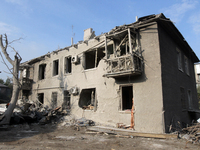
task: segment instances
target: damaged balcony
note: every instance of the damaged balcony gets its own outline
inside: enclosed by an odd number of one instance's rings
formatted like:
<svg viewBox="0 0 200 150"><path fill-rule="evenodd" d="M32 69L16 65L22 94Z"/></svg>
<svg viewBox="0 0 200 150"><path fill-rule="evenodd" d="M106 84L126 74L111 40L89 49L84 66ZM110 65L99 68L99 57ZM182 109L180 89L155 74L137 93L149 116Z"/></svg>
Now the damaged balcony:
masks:
<svg viewBox="0 0 200 150"><path fill-rule="evenodd" d="M28 78L22 78L22 83L21 81L22 87L21 86L22 90L31 90L32 86L32 84L33 80Z"/></svg>
<svg viewBox="0 0 200 150"><path fill-rule="evenodd" d="M108 77L118 77L129 76L140 75L142 73L142 69L141 62L140 58L132 54L130 54L128 55L119 57L112 59L108 59L106 60L107 66L107 73L103 76Z"/></svg>
<svg viewBox="0 0 200 150"><path fill-rule="evenodd" d="M138 33L134 30L129 28L123 27L122 30L113 30L111 34L105 35L105 47L106 59L107 69L106 67L107 73L103 75L105 76L103 77L114 77L114 78L127 76L131 76L140 75L142 72L142 53L140 48L141 46L140 45ZM110 39L113 43L113 45L112 54L110 55L110 50L108 42ZM109 56L113 55L112 57Z"/></svg>

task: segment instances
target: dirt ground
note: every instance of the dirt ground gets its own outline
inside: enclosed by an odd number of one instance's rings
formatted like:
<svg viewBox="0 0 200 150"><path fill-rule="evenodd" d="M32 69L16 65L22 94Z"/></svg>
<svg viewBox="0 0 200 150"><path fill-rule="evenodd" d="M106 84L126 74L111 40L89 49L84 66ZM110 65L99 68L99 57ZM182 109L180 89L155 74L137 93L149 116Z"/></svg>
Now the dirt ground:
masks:
<svg viewBox="0 0 200 150"><path fill-rule="evenodd" d="M115 150L140 150L159 149L174 150L178 149L195 150L200 149L200 145L198 144L187 143L187 146L185 140L181 139L155 139L151 138L129 137L120 137L115 135L111 135L104 133L96 133L86 130L86 127L82 127L78 130L73 126L66 126L51 124L44 125L32 124L20 124L18 125L11 125L7 127L9 128L0 127L0 150L8 149L23 150L32 150L55 149L57 150L62 149L73 150L71 149L82 150L92 150L96 149Z"/></svg>

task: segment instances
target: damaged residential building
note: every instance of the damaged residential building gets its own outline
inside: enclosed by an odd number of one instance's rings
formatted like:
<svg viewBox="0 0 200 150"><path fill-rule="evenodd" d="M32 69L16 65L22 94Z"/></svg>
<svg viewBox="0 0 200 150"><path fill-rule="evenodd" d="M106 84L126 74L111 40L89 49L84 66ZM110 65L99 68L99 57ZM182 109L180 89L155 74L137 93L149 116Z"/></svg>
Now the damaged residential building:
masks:
<svg viewBox="0 0 200 150"><path fill-rule="evenodd" d="M157 15L151 15L139 18L136 22L127 25L117 26L110 31L106 33L96 36L92 28L84 30L84 39L76 44L52 52L21 64L21 75L22 89L20 93L20 98L25 97L34 101L38 101L42 104L52 107L62 106L65 109L70 110L70 114L78 118L84 117L105 125L116 126L119 122L130 126L131 120L131 110L134 103L134 113L133 118L135 131L139 132L160 133L165 133L170 132L171 127L175 127L179 126L178 121L182 127L190 123L197 115L198 104L193 63L199 62L199 60L184 38L172 22L161 13Z"/></svg>

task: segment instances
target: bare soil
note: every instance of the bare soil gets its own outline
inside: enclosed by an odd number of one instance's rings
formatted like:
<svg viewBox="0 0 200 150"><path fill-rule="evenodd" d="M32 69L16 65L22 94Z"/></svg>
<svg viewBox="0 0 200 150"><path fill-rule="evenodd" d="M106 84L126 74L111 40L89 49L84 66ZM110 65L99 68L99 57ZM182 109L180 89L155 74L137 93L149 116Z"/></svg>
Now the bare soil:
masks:
<svg viewBox="0 0 200 150"><path fill-rule="evenodd" d="M31 125L25 124L21 124L17 125L11 125L7 127L9 128L0 127L0 150L8 149L23 150L34 150L55 149L57 150L62 149L73 150L71 149L82 150L105 149L106 150L142 150L159 149L174 150L178 149L195 150L200 150L200 144L194 144L190 143L190 142L186 144L186 140L180 139L159 139L147 138L133 137L112 135L105 133L97 133L91 132L86 130L86 127L80 127L79 129L73 126L66 126L51 124L44 125L32 124Z"/></svg>

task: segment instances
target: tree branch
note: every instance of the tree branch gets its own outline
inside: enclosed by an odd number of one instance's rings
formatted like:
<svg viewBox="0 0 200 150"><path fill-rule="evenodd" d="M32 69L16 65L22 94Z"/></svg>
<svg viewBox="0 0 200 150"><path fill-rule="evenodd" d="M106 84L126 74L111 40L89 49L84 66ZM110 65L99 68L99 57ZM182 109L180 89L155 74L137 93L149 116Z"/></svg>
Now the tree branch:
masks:
<svg viewBox="0 0 200 150"><path fill-rule="evenodd" d="M4 47L3 42L2 35L0 35L0 44L2 51L4 54L7 60L13 65L14 65L14 61L9 57L9 55L6 50L8 45L7 35L6 34L4 35L5 37L4 36L6 45Z"/></svg>

